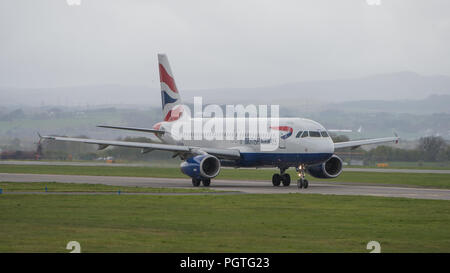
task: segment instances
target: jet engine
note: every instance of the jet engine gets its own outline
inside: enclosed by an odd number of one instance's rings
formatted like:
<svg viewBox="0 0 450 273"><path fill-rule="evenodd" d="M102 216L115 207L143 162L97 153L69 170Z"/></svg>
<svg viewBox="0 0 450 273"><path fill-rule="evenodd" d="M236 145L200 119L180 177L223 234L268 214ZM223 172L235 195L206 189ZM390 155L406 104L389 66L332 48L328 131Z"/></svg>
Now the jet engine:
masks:
<svg viewBox="0 0 450 273"><path fill-rule="evenodd" d="M199 179L206 178L214 178L219 174L221 165L219 160L217 157L207 154L203 155L200 155L189 158L180 165L181 171L185 174L193 178Z"/></svg>
<svg viewBox="0 0 450 273"><path fill-rule="evenodd" d="M335 178L341 174L343 165L342 161L338 156L334 155L332 157L325 162L320 164L314 165L307 167L307 172L312 176L318 178Z"/></svg>

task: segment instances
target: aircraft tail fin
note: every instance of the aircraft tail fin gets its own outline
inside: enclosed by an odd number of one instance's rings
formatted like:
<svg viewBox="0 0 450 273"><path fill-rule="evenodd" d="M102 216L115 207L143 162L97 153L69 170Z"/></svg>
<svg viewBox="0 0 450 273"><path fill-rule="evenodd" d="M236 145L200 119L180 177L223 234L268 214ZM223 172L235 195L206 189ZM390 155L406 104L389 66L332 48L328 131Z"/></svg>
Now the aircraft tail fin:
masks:
<svg viewBox="0 0 450 273"><path fill-rule="evenodd" d="M171 68L166 54L158 54L159 71L161 88L161 94L163 115L164 121L173 121L178 120L181 116L183 109L181 105L181 100L179 92L177 88Z"/></svg>

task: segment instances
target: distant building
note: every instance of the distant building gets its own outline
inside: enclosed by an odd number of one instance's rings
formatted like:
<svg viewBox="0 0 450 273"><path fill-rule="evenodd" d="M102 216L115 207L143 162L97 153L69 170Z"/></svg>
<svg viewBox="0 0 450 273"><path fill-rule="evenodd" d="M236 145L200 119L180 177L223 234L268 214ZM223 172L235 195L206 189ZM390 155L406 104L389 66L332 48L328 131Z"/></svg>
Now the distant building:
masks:
<svg viewBox="0 0 450 273"><path fill-rule="evenodd" d="M42 147L40 143L37 146L37 147L36 151L23 151L19 150L11 151L2 151L0 148L0 160L40 160L42 156Z"/></svg>

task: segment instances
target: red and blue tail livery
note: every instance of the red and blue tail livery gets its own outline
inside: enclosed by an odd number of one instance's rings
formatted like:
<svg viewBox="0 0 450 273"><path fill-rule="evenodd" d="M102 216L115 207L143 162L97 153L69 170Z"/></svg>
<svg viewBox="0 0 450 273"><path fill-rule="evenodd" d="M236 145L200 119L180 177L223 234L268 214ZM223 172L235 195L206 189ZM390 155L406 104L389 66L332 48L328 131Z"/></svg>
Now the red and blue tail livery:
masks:
<svg viewBox="0 0 450 273"><path fill-rule="evenodd" d="M167 56L164 54L158 54L159 70L161 90L161 94L163 115L164 121L173 121L178 120L181 116L183 112L183 108L181 104L181 100L174 78Z"/></svg>

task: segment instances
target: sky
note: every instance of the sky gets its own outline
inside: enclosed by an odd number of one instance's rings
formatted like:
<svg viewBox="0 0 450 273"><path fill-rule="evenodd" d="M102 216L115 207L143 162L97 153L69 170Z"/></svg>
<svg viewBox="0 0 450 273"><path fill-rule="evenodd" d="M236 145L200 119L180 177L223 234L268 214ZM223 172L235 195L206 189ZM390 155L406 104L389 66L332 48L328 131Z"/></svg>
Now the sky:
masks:
<svg viewBox="0 0 450 273"><path fill-rule="evenodd" d="M108 84L158 86L157 53L168 54L179 89L250 87L267 86L295 82L363 77L369 75L408 71L426 75L450 75L450 1L446 0L273 0L162 0L81 0L81 5L68 5L67 0L0 0L0 86L17 87L51 87Z"/></svg>

